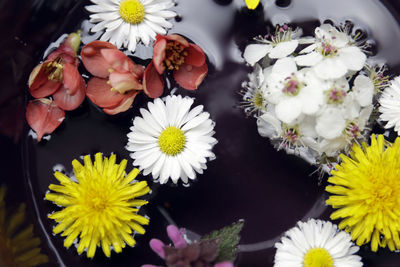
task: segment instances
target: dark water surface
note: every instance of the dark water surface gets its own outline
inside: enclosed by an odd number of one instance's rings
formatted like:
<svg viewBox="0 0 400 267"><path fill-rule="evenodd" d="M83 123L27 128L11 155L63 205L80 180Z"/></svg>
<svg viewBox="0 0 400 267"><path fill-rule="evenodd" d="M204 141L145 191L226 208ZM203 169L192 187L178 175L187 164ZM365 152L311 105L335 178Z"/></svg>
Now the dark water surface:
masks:
<svg viewBox="0 0 400 267"><path fill-rule="evenodd" d="M331 210L323 206L324 194L324 184L318 185L318 175L309 175L316 169L299 159L274 150L267 140L258 135L255 119L246 117L242 111L236 107L240 97L237 92L250 69L242 63L240 55L248 41L255 35L264 34L271 23L293 23L303 27L307 34L322 21L329 19L338 23L350 20L375 40L376 60L385 60L396 74L400 72L400 26L396 20L400 12L399 5L395 0L391 1L393 5L371 0L339 0L335 1L319 0L297 0L282 8L276 5L274 1L265 1L264 6L251 13L239 9L236 1L210 0L178 0L175 9L180 16L171 32L185 36L202 47L207 54L210 65L210 72L198 91L190 93L178 88L178 93L196 97L195 104L202 104L216 123L216 137L219 142L214 149L217 159L208 163L208 170L188 187L152 184L151 177L140 177L148 180L153 191L149 198L150 203L141 210L151 218L146 234L137 238L136 248L127 248L120 254L113 253L110 259L105 258L99 249L95 259L90 260L84 255L77 255L75 248L64 249L62 237L50 234L55 222L46 218L47 214L56 209L55 205L43 200L49 184L56 183L53 173L53 167L63 165L67 173L72 171L71 161L81 155L102 152L108 156L111 152L116 153L119 159L129 159L129 153L124 149L132 119L149 100L143 94L135 100L133 109L113 117L105 115L86 100L80 108L67 114L65 121L51 136L49 141L38 143L27 135L28 127L23 125L24 105L28 99L26 81L32 67L38 63L47 45L64 33L77 30L83 20L89 17L82 8L90 1L4 1L0 3L0 28L4 38L0 43L2 49L0 66L3 88L0 92L1 164L4 182L9 188L10 203L24 202L28 204L30 217L35 225L37 235L43 239L43 249L52 260L47 266L139 266L145 263L162 264L148 246L148 241L155 237L167 241L165 230L169 216L177 225L202 235L240 219L245 219L245 226L242 232L241 249L237 262L238 266L273 266L274 249L273 245L277 238L299 220L310 217L328 219ZM373 255L365 245L360 252L366 267L400 267L400 255L383 250ZM282 6L289 1L277 1Z"/></svg>

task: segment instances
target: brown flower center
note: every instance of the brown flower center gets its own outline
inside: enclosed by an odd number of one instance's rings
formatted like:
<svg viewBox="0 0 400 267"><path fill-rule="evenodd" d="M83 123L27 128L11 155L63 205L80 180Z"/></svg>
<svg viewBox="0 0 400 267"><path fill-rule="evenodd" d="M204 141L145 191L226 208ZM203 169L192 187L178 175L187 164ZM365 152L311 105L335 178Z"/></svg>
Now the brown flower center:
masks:
<svg viewBox="0 0 400 267"><path fill-rule="evenodd" d="M164 65L166 69L171 70L179 70L180 66L181 65L185 62L185 58L188 54L188 52L186 51L184 46L178 42L174 41L170 41L167 43L166 52L166 57L164 61Z"/></svg>

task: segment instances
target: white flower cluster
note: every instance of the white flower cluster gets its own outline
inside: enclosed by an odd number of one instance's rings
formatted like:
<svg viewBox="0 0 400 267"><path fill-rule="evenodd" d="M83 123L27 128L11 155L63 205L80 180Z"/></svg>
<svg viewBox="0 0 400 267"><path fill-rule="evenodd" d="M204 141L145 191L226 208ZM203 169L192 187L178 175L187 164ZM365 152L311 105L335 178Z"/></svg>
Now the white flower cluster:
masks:
<svg viewBox="0 0 400 267"><path fill-rule="evenodd" d="M300 38L301 30L297 29L293 31L289 26L278 26L275 35L264 38L256 38L257 44L251 44L246 47L244 54L245 60L254 67L254 71L249 75L249 81L243 83L243 100L242 105L247 113L256 114L258 130L261 135L269 138L277 145L278 149L284 148L289 153L295 153L314 164L318 163L337 162L340 152L346 152L352 143L362 140L374 108L373 102L375 94L381 89L382 85L378 79L381 75L376 67L368 67L367 62L367 56L357 37L352 36L348 28L337 28L329 24L324 24L315 29L315 37Z"/></svg>

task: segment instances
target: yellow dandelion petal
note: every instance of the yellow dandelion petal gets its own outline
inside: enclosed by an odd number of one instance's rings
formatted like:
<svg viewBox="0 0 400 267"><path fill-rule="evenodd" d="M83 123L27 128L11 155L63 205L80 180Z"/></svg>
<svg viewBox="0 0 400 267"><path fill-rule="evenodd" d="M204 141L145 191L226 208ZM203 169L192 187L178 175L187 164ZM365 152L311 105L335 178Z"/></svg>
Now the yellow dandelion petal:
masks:
<svg viewBox="0 0 400 267"><path fill-rule="evenodd" d="M135 199L148 193L150 189L145 181L134 181L140 170L135 169L126 175L127 160L123 160L117 165L116 160L116 154L111 155L108 159L98 152L94 157L94 163L88 155L83 158L83 166L77 159L72 162L74 173L77 180L76 182L64 175L56 172L55 176L61 185L50 185L49 189L55 192L47 193L45 198L64 208L48 216L59 224L52 229L54 233L65 237L64 246L69 247L77 241L77 251L80 255L85 251L88 258L94 258L97 248L101 246L103 253L110 258L112 248L118 253L127 245L135 246L134 233L144 234L145 230L140 226L149 224L148 218L137 214L140 206L147 204L147 200Z"/></svg>
<svg viewBox="0 0 400 267"><path fill-rule="evenodd" d="M393 144L385 141L383 135L371 135L371 146L363 142L362 146L354 145L349 157L341 154L342 162L331 173L332 176L327 181L333 185L326 186L326 190L332 194L326 202L337 210L331 214L331 219L342 219L338 228L348 231L358 246L370 243L372 251L377 251L379 247L387 247L392 251L400 249L400 145L400 138L397 138Z"/></svg>

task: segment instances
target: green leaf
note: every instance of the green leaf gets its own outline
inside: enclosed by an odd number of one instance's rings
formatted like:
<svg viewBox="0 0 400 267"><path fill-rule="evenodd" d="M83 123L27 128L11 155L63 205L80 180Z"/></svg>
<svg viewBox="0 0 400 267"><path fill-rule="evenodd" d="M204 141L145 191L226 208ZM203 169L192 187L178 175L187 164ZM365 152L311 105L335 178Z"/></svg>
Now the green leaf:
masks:
<svg viewBox="0 0 400 267"><path fill-rule="evenodd" d="M231 225L225 227L219 230L214 231L209 234L203 236L201 240L211 240L216 239L220 240L218 256L217 257L216 262L227 261L231 261L233 262L236 258L237 250L240 239L240 233L242 229L244 224L244 220L239 220L239 221Z"/></svg>

